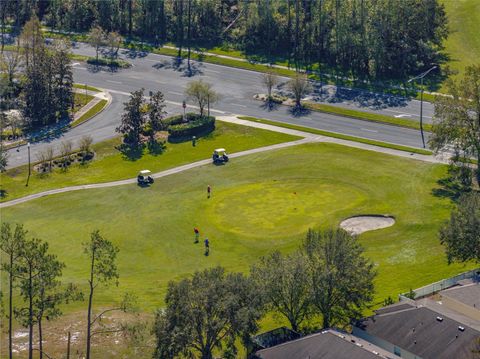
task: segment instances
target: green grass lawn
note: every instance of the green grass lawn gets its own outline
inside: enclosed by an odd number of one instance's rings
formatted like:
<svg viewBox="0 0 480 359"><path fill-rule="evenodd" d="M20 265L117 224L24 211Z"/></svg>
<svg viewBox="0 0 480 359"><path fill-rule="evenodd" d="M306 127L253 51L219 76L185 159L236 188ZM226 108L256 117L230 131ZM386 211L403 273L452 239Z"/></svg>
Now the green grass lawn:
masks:
<svg viewBox="0 0 480 359"><path fill-rule="evenodd" d="M133 291L138 295L141 309L150 310L162 305L167 283L187 276L196 270L221 265L233 271L246 271L254 261L276 249L287 252L297 249L308 227L326 228L337 226L343 218L362 213L394 215L397 222L393 227L363 234L359 239L378 269L376 303L380 303L385 298L447 277L471 267L460 265L447 265L444 253L437 236L440 225L448 218L452 205L449 199L435 196L433 192L441 187L436 181L446 176L446 166L430 164L332 144L309 144L232 159L226 166L209 165L157 180L152 187L143 188L133 185L68 193L44 198L2 210L2 220L24 223L31 235L48 240L52 249L67 265L63 280L75 282L85 288L88 268L80 246L96 228L120 247L119 259L120 287L99 290L96 305L100 306L115 301L125 291ZM211 243L210 257L203 256L203 244L194 244L193 226L199 226L202 241L207 236ZM213 197L207 200L206 188L209 183L213 189ZM70 306L69 310L84 308L84 302ZM185 157L196 150L184 149Z"/></svg>
<svg viewBox="0 0 480 359"><path fill-rule="evenodd" d="M451 68L458 71L462 74L466 66L479 63L480 53L480 1L476 0L441 0L445 7L449 22L450 35L445 43L445 51L451 58L449 64Z"/></svg>
<svg viewBox="0 0 480 359"><path fill-rule="evenodd" d="M82 184L104 182L135 177L140 169L149 169L154 172L163 170L210 157L214 148L225 147L230 153L299 139L298 137L254 128L221 122L217 121L216 130L207 136L199 139L196 145L193 149L191 142L187 142L176 144L167 143L167 147L163 154L153 155L146 152L139 160L127 160L115 147L120 144L120 139L116 138L93 146L97 158L91 163L84 166L80 165L73 166L65 172L58 170L49 175L34 174L30 179L29 186L25 186L29 167L25 166L9 170L5 173L0 174L0 189L6 192L6 197L0 199L4 201L9 200L30 194L56 188Z"/></svg>

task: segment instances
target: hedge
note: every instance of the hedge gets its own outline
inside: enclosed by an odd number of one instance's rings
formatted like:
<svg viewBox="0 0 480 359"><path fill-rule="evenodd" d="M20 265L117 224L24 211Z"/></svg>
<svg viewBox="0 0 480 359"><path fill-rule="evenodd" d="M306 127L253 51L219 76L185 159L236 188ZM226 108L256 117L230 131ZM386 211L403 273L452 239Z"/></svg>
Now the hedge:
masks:
<svg viewBox="0 0 480 359"><path fill-rule="evenodd" d="M168 119L168 128L169 136L173 138L177 138L188 137L201 134L207 132L212 132L215 128L215 117L211 116L201 116L197 114L193 114L189 113L186 117L189 122L181 123L184 117L180 116L175 116Z"/></svg>

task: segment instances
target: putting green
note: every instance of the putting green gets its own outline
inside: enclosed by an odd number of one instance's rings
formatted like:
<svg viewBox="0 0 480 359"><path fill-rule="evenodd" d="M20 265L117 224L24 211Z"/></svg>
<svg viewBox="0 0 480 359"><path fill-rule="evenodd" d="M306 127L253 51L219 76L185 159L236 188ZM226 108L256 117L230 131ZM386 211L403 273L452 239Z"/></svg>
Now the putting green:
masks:
<svg viewBox="0 0 480 359"><path fill-rule="evenodd" d="M322 179L303 179L275 180L267 182L251 183L229 188L215 196L216 200L215 204L208 207L207 213L215 225L221 228L229 228L230 231L242 236L265 237L294 236L307 231L309 227L317 226L329 216L329 221L339 216L338 211L356 207L365 201L366 195L363 191L353 189L346 183L329 183ZM231 208L235 209L233 217Z"/></svg>

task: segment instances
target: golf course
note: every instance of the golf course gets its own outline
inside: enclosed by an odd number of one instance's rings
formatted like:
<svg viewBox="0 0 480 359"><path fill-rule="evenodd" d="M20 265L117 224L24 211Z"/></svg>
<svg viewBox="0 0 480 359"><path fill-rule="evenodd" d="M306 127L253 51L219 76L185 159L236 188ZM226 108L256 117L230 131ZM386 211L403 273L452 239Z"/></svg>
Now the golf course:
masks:
<svg viewBox="0 0 480 359"><path fill-rule="evenodd" d="M135 292L142 310L150 311L163 305L168 282L189 276L194 271L220 265L231 271L246 271L258 258L275 250L290 252L299 246L308 228L329 228L338 226L343 219L360 214L388 214L395 218L395 224L389 228L363 233L358 238L377 268L375 305L380 306L384 299L469 269L461 264L447 265L443 249L438 239L438 230L449 215L453 203L438 181L447 176L447 167L333 144L311 143L235 158L224 166L210 164L158 179L149 187L140 187L135 184L107 188L79 191L50 196L2 209L3 221L23 223L31 235L48 241L52 250L66 265L62 281L75 283L86 289L89 263L82 253L82 245L95 228L119 247L118 267L120 275L119 286L99 290L96 301L99 306L114 302L125 292ZM200 243L194 243L193 227L200 229ZM206 237L210 242L210 253L205 257L203 243ZM83 307L84 302L68 305L68 311ZM212 187L212 197L207 199L207 185ZM160 163L169 151L155 159ZM263 144L283 141L275 138ZM264 130L264 140L269 132Z"/></svg>

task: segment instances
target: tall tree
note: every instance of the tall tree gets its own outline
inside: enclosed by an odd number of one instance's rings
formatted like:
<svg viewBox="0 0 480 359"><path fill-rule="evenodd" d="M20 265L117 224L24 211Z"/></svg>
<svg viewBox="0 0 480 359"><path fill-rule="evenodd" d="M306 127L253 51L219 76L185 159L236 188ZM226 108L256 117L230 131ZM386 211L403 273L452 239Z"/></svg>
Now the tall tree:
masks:
<svg viewBox="0 0 480 359"><path fill-rule="evenodd" d="M91 28L87 36L88 42L95 50L96 54L96 61L98 64L99 57L99 53L102 47L105 46L107 40L106 39L106 35L104 31L101 27L97 25Z"/></svg>
<svg viewBox="0 0 480 359"><path fill-rule="evenodd" d="M29 359L33 359L33 334L34 326L37 322L37 316L35 304L40 295L41 291L44 286L50 286L49 281L55 281L57 277L61 274L61 269L65 265L56 259L56 256L48 253L49 245L36 238L25 240L21 253L19 269L21 273L20 282L20 291L24 301L28 305L16 311L16 315L21 321L23 325L29 328L29 336L28 355Z"/></svg>
<svg viewBox="0 0 480 359"><path fill-rule="evenodd" d="M125 142L134 147L138 146L140 143L140 136L141 130L145 123L146 118L145 115L145 108L144 89L142 89L132 92L128 102L124 103L124 111L121 118L121 123L119 127L117 127L116 131L124 135L124 142Z"/></svg>
<svg viewBox="0 0 480 359"><path fill-rule="evenodd" d="M21 256L25 242L26 232L21 225L16 225L15 230L12 232L11 228L9 223L4 222L1 227L0 250L7 255L7 261L2 261L0 269L8 274L9 297L8 324L9 348L9 358L12 359L13 351L12 342L13 328L13 294L14 282L18 279L19 269L19 260Z"/></svg>
<svg viewBox="0 0 480 359"><path fill-rule="evenodd" d="M91 233L90 241L83 244L85 254L86 254L89 260L90 272L88 281L89 289L88 303L87 324L86 359L90 359L91 355L90 352L91 348L92 328L93 324L102 316L92 317L92 310L94 294L99 285L107 286L113 282L118 286L118 279L119 277L117 269L116 259L119 249L111 242L101 236L100 232L97 230Z"/></svg>
<svg viewBox="0 0 480 359"><path fill-rule="evenodd" d="M449 264L455 261L462 262L472 261L480 263L480 193L476 192L470 192L462 195L459 200L457 208L452 211L450 219L440 230L440 241L446 248L446 254Z"/></svg>
<svg viewBox="0 0 480 359"><path fill-rule="evenodd" d="M177 283L169 282L166 298L166 309L157 311L154 330L158 341L154 358L172 358L178 355L192 357L197 354L203 359L213 359L213 351L217 349L221 350L226 345L229 353L236 355L235 341L238 337L245 343L251 334L258 330L257 321L262 314L260 298L257 293L254 283L242 274L238 273L227 274L221 266L195 273L192 278L185 279Z"/></svg>
<svg viewBox="0 0 480 359"><path fill-rule="evenodd" d="M310 313L311 297L310 282L308 281L309 273L307 259L301 252L296 252L288 256L283 256L277 251L270 255L261 259L258 263L253 266L251 270L251 274L261 292L265 297L265 302L269 308L283 315L288 321L292 329L298 332L302 323Z"/></svg>
<svg viewBox="0 0 480 359"><path fill-rule="evenodd" d="M480 163L480 65L473 65L466 68L464 78L459 82L450 79L447 82L448 93L452 96L437 96L435 103L435 112L434 121L430 143L431 148L437 152L441 150L447 145L453 145L456 151L466 160L473 157ZM480 165L476 168L476 179L480 185ZM467 163L470 161L462 161L462 163Z"/></svg>
<svg viewBox="0 0 480 359"><path fill-rule="evenodd" d="M160 91L156 91L158 92L153 93L149 100L148 105L148 122L154 131L158 131L164 129L163 121L167 113L165 110L166 106L163 93Z"/></svg>
<svg viewBox="0 0 480 359"><path fill-rule="evenodd" d="M301 74L297 73L295 77L290 80L287 84L289 90L293 93L295 101L295 107L298 109L302 107L301 101L304 96L311 90L311 86L306 75Z"/></svg>
<svg viewBox="0 0 480 359"><path fill-rule="evenodd" d="M272 89L277 85L279 81L278 77L275 72L274 73L271 69L262 75L262 82L265 87L267 91L267 100L269 103L272 99Z"/></svg>
<svg viewBox="0 0 480 359"><path fill-rule="evenodd" d="M303 250L308 258L311 273L310 284L312 292L312 302L317 311L322 315L323 327L328 328L335 325L346 324L352 319L360 316L364 308L372 301L374 291L373 280L376 274L372 263L363 256L363 250L357 240L341 229L319 232L310 229L303 244Z"/></svg>
<svg viewBox="0 0 480 359"><path fill-rule="evenodd" d="M188 83L186 88L185 93L188 98L196 101L199 107L200 115L203 116L206 105L208 108L208 115L210 115L210 105L218 100L219 96L213 89L211 84L204 82L201 80L196 80Z"/></svg>

